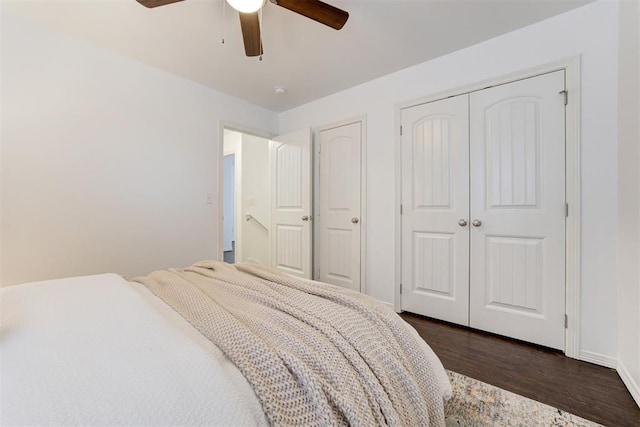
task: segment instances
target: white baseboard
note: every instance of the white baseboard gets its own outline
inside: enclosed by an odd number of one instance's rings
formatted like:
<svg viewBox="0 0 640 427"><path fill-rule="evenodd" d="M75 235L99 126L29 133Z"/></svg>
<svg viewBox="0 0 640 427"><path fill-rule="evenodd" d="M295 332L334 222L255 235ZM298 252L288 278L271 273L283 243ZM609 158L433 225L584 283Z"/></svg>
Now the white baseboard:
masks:
<svg viewBox="0 0 640 427"><path fill-rule="evenodd" d="M598 353L582 350L581 350L579 354L579 360L585 361L606 367L616 369L618 365L618 361L615 357L604 355Z"/></svg>
<svg viewBox="0 0 640 427"><path fill-rule="evenodd" d="M636 402L636 403L640 408L640 385L636 382L634 380L622 362L618 361L617 371L625 385Z"/></svg>

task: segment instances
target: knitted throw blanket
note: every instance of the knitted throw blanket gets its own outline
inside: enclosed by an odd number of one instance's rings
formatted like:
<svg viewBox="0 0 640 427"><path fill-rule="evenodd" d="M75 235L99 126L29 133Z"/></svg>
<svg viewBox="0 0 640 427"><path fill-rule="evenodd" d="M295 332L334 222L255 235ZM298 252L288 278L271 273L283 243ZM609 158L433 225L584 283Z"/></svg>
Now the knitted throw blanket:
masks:
<svg viewBox="0 0 640 427"><path fill-rule="evenodd" d="M369 426L377 425L404 426L444 426L443 402L436 377L418 343L395 313L372 298L350 290L326 284L301 280L267 269L250 265L232 265L204 260L188 268L157 271L148 276L135 279L168 304L218 347L238 368L251 384L271 425L293 426L336 425Z"/></svg>

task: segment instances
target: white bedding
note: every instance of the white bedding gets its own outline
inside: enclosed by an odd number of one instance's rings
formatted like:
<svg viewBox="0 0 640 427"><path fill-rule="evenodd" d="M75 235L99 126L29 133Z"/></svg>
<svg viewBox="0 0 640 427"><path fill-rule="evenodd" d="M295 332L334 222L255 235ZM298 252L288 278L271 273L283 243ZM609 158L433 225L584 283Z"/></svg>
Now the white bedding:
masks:
<svg viewBox="0 0 640 427"><path fill-rule="evenodd" d="M105 274L18 285L0 290L0 425L266 425L267 421L253 391L238 369L215 346L168 306L140 284L126 281L116 274ZM434 362L444 398L450 396L451 390L446 374L435 354L425 344L425 348Z"/></svg>

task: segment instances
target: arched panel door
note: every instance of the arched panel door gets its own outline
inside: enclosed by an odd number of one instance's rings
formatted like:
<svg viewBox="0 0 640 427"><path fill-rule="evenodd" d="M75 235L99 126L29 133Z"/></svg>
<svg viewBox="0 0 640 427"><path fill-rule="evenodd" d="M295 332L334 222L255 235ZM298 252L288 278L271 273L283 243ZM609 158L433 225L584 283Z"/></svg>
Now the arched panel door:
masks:
<svg viewBox="0 0 640 427"><path fill-rule="evenodd" d="M559 349L564 349L565 277L565 161L564 70L487 89L470 94L471 176L471 263L470 326L480 329Z"/></svg>
<svg viewBox="0 0 640 427"><path fill-rule="evenodd" d="M318 248L319 252L317 269L319 280L361 292L361 235L363 228L361 205L361 170L362 122L358 121L344 125L323 129L318 132L319 158L319 218Z"/></svg>
<svg viewBox="0 0 640 427"><path fill-rule="evenodd" d="M402 128L402 261L402 310L413 312L468 326L469 288L469 180L468 94L458 96L405 109L401 112Z"/></svg>
<svg viewBox="0 0 640 427"><path fill-rule="evenodd" d="M270 238L271 256L271 265L287 273L301 277L311 279L312 269L312 203L311 190L312 186L311 165L311 133L309 128L278 137L270 141L271 189L272 193Z"/></svg>

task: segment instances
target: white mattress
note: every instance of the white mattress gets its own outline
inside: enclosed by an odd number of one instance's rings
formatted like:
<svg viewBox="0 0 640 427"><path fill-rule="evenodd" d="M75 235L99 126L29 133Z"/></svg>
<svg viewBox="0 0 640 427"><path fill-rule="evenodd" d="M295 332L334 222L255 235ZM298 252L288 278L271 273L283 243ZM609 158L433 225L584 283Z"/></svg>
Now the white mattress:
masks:
<svg viewBox="0 0 640 427"><path fill-rule="evenodd" d="M140 284L128 282L114 273L11 286L0 291L0 425L266 425L267 421L249 384L237 368L210 342L174 311ZM424 344L438 372L443 396L448 399L451 390L446 374L435 354Z"/></svg>

